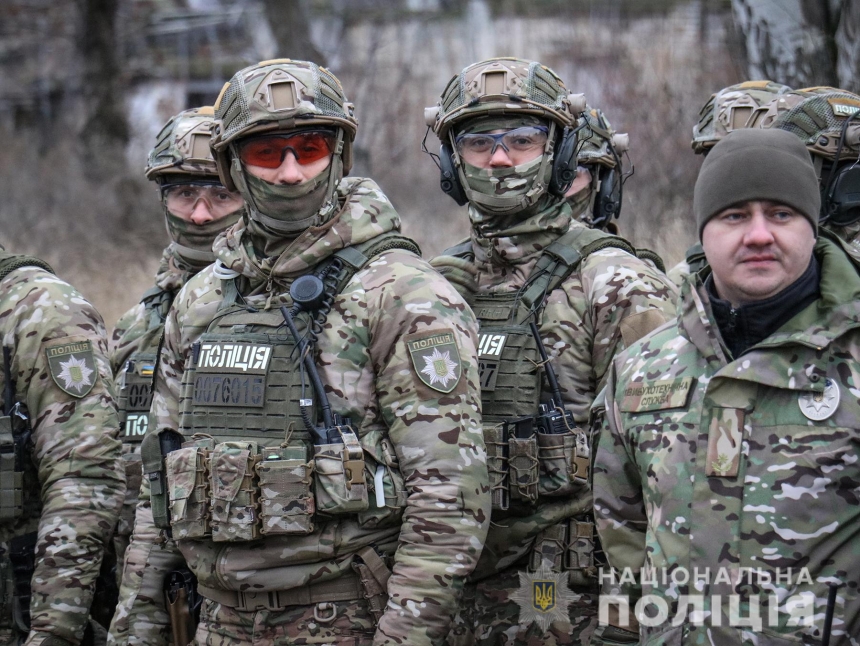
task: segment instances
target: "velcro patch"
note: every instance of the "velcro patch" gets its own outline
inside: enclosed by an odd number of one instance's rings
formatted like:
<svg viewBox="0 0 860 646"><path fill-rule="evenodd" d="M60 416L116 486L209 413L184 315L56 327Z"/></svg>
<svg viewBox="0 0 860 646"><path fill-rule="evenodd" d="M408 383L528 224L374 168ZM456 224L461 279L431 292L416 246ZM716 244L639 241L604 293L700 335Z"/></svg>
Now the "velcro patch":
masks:
<svg viewBox="0 0 860 646"><path fill-rule="evenodd" d="M91 341L85 340L61 343L46 346L46 355L50 372L54 381L61 390L70 395L77 398L83 398L92 390L98 378L98 372Z"/></svg>
<svg viewBox="0 0 860 646"><path fill-rule="evenodd" d="M679 379L630 384L625 388L623 398L620 404L620 411L625 412L643 412L684 407L687 403L689 394L694 381L694 377L684 377Z"/></svg>
<svg viewBox="0 0 860 646"><path fill-rule="evenodd" d="M416 334L407 336L405 340L416 375L420 381L432 389L444 393L451 393L459 382L462 372L461 360L453 331L449 330L442 330Z"/></svg>
<svg viewBox="0 0 860 646"><path fill-rule="evenodd" d="M836 99L832 98L828 100L836 117L846 117L852 115L860 110L860 102L847 98L840 98Z"/></svg>

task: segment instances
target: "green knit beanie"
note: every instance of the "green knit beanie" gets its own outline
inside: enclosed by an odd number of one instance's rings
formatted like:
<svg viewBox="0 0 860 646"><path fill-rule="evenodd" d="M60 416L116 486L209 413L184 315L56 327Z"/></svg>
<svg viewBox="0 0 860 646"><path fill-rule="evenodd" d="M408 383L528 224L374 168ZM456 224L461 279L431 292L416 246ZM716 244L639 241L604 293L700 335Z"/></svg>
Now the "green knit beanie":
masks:
<svg viewBox="0 0 860 646"><path fill-rule="evenodd" d="M816 235L820 206L820 196L818 180L810 154L797 136L783 130L761 129L740 129L732 132L714 146L705 159L696 182L694 192L694 208L700 241L705 224L721 211L731 206L754 200L767 200L781 203L792 207L809 220Z"/></svg>

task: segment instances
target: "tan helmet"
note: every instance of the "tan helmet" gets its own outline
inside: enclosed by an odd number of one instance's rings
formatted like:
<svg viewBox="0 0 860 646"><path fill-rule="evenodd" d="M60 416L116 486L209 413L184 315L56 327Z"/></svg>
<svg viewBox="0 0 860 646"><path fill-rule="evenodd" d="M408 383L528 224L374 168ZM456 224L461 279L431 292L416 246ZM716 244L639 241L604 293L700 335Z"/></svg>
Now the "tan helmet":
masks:
<svg viewBox="0 0 860 646"><path fill-rule="evenodd" d="M210 176L217 180L218 172L210 147L211 128L214 122L214 110L210 105L183 111L170 119L156 137L156 144L148 155L145 171L146 178L157 182L167 175L174 176L181 175Z"/></svg>
<svg viewBox="0 0 860 646"><path fill-rule="evenodd" d="M525 113L543 117L563 127L572 125L585 108L585 101L581 94L569 94L562 81L555 72L537 62L514 58L494 58L468 66L450 80L436 106L425 109L425 120L443 142L454 124L474 117L495 114Z"/></svg>
<svg viewBox="0 0 860 646"><path fill-rule="evenodd" d="M220 177L225 187L235 191L236 186L230 171L232 164L239 164L238 158L230 153L231 143L250 134L312 126L326 126L338 129L338 142L335 153L342 161L343 173L348 173L352 164L352 147L358 123L354 115L354 106L347 101L340 81L328 70L311 62L287 59L275 59L258 63L238 71L222 89L215 105L216 118L211 144Z"/></svg>
<svg viewBox="0 0 860 646"><path fill-rule="evenodd" d="M693 127L693 139L691 143L694 153L701 154L706 152L730 132L737 129L760 127L767 111L767 107L775 97L790 92L790 87L770 81L748 81L727 87L712 95L700 111L698 123Z"/></svg>

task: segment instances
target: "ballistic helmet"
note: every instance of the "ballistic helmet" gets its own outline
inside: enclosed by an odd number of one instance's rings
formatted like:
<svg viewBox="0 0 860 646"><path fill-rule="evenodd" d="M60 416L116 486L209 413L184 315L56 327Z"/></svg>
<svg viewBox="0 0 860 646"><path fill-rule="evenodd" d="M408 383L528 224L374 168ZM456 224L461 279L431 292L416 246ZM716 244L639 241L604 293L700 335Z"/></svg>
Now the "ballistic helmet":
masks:
<svg viewBox="0 0 860 646"><path fill-rule="evenodd" d="M562 197L576 176L577 120L586 108L585 97L580 94L570 94L557 74L541 63L515 58L494 58L468 66L449 81L437 105L425 109L425 121L441 140L440 165L442 190L460 204L472 201L482 209L499 213L513 213L532 205L546 192ZM498 193L491 195L470 187L464 172L464 166L457 152L455 138L466 125L476 120L510 117L533 117L548 125L547 144L535 177L525 189L505 194Z"/></svg>
<svg viewBox="0 0 860 646"><path fill-rule="evenodd" d="M184 111L171 118L157 135L155 145L148 155L145 171L147 179L160 182L167 175L178 177L182 175L207 176L217 179L218 173L210 147L211 128L214 122L214 111L211 105Z"/></svg>
<svg viewBox="0 0 860 646"><path fill-rule="evenodd" d="M328 70L311 62L286 59L276 59L261 62L240 70L223 87L215 105L215 122L211 144L220 177L225 187L234 191L236 186L230 171L232 164L239 164L238 156L230 153L231 144L252 134L314 126L334 128L338 133L338 143L334 154L342 160L344 174L349 172L352 164L352 146L357 129L354 106L347 101L340 81Z"/></svg>
<svg viewBox="0 0 860 646"><path fill-rule="evenodd" d="M773 99L791 90L788 86L765 80L749 81L727 87L712 95L700 111L699 119L693 130L692 148L696 154L704 154L730 132L737 129L761 127L768 106Z"/></svg>

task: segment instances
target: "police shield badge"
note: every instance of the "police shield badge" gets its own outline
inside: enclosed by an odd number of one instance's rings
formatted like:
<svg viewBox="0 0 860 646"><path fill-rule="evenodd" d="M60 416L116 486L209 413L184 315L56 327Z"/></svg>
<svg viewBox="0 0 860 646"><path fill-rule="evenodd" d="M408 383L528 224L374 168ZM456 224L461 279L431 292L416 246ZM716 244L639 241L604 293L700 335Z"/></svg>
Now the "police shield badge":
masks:
<svg viewBox="0 0 860 646"><path fill-rule="evenodd" d="M91 340L55 343L46 347L46 354L50 373L54 381L61 390L74 397L81 398L87 395L92 389L98 377L98 373L92 347Z"/></svg>
<svg viewBox="0 0 860 646"><path fill-rule="evenodd" d="M444 393L451 393L459 382L462 371L461 360L453 332L449 330L443 330L407 336L405 340L417 376L423 383L432 389Z"/></svg>
<svg viewBox="0 0 860 646"><path fill-rule="evenodd" d="M518 623L524 627L534 623L543 631L547 631L553 622L569 622L568 609L570 604L579 599L579 595L572 592L567 584L568 577L567 573L555 572L544 564L535 572L519 572L519 588L511 594L511 599L517 603L520 609Z"/></svg>

